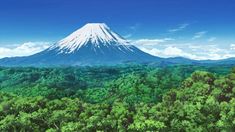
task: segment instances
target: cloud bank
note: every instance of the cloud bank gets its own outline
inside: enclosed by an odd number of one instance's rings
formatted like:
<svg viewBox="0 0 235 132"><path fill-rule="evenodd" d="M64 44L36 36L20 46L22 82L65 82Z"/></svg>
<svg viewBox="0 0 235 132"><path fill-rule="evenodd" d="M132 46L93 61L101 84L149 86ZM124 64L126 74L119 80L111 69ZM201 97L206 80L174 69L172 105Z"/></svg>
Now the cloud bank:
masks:
<svg viewBox="0 0 235 132"><path fill-rule="evenodd" d="M215 60L224 59L232 57L235 57L235 44L231 44L222 48L221 45L217 44L208 44L188 43L171 43L174 41L164 41L164 39L156 39L145 41L147 40L143 41L141 38L140 40L137 40L132 43L136 43L138 44L134 44L143 51L153 55L156 56L165 58L172 57L183 57L196 60Z"/></svg>
<svg viewBox="0 0 235 132"><path fill-rule="evenodd" d="M8 46L0 47L0 58L9 57L21 56L25 56L32 55L33 54L41 51L44 50L49 47L49 42L26 42L26 43L14 45L15 46L10 45Z"/></svg>

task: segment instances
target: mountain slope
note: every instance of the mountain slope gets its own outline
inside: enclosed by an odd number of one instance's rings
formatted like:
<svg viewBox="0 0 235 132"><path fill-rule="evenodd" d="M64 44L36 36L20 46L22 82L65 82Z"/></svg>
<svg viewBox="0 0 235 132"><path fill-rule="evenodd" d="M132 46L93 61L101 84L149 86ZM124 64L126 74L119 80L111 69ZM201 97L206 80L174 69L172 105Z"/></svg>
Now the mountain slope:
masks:
<svg viewBox="0 0 235 132"><path fill-rule="evenodd" d="M143 63L147 62L158 61L162 60L161 58L153 56L144 52L140 50L136 47L130 44L124 39L119 35L111 30L108 26L102 23L91 23L87 24L67 37L56 43L47 49L43 51L33 55L24 57L6 58L0 60L0 65L5 66L50 66L66 65L70 66L79 65L108 65L119 64L129 62Z"/></svg>
<svg viewBox="0 0 235 132"><path fill-rule="evenodd" d="M235 65L235 59L231 58L223 60L206 60L200 61L187 59L182 57L166 58L160 58L149 54L142 51L136 47L132 45L126 40L116 33L111 30L106 24L102 23L89 23L84 26L71 34L65 38L59 41L47 49L43 51L30 56L6 58L0 59L0 66L56 66L65 66L88 65L113 65L127 63L148 63L154 65L160 66L180 64L201 65Z"/></svg>

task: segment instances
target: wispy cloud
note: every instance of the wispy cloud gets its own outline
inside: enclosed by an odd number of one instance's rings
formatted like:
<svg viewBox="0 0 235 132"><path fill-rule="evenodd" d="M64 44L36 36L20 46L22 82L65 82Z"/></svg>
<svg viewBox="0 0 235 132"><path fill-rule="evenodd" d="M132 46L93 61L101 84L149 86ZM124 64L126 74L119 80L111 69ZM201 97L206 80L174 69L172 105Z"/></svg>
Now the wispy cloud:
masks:
<svg viewBox="0 0 235 132"><path fill-rule="evenodd" d="M133 36L132 35L131 33L123 36L123 37L127 39Z"/></svg>
<svg viewBox="0 0 235 132"><path fill-rule="evenodd" d="M172 38L164 38L162 39L141 39L133 41L131 42L134 43L135 45L142 46L151 46L158 45L158 44L170 41L175 40Z"/></svg>
<svg viewBox="0 0 235 132"><path fill-rule="evenodd" d="M135 31L140 27L140 23L137 23L131 26L129 26L129 30L130 29L134 31Z"/></svg>
<svg viewBox="0 0 235 132"><path fill-rule="evenodd" d="M214 37L210 37L208 40L208 42L212 42L216 40L218 38Z"/></svg>
<svg viewBox="0 0 235 132"><path fill-rule="evenodd" d="M48 42L26 42L26 43L10 46L10 45L8 46L0 47L0 58L9 57L20 56L24 56L31 55L35 53L39 52L47 48L48 48L50 43Z"/></svg>
<svg viewBox="0 0 235 132"><path fill-rule="evenodd" d="M128 32L125 34L127 35L123 35L123 37L127 39L132 37L135 33L136 31L137 33L137 31L141 25L140 23L136 23L132 25L127 27Z"/></svg>
<svg viewBox="0 0 235 132"><path fill-rule="evenodd" d="M190 25L187 23L185 23L178 26L178 27L173 29L169 29L168 32L172 32L171 33L180 31L184 29Z"/></svg>
<svg viewBox="0 0 235 132"><path fill-rule="evenodd" d="M195 33L195 34L192 39L198 39L204 36L207 32L208 31L203 31L199 32Z"/></svg>

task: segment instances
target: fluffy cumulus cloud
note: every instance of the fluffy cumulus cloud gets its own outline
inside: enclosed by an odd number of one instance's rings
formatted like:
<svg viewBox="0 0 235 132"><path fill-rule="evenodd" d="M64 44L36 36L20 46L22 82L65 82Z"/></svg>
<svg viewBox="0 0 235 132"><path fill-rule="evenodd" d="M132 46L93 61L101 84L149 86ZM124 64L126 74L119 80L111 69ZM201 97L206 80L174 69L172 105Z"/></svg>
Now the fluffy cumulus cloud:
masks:
<svg viewBox="0 0 235 132"><path fill-rule="evenodd" d="M140 48L141 50L150 54L156 56L164 58L173 57L180 57L178 56L182 57L194 59L201 59L199 58L195 55L188 53L179 48L170 46L162 49L152 48L146 48L142 47Z"/></svg>
<svg viewBox="0 0 235 132"><path fill-rule="evenodd" d="M232 57L235 57L235 43L228 44L230 43L227 42L223 43L223 41L219 40L214 36L210 36L211 34L207 33L209 32L205 30L199 31L201 32L190 31L192 37L186 38L177 34L173 34L173 33L185 30L189 25L190 24L184 23L186 24L182 24L177 27L168 30L168 34L164 34L165 38L159 39L142 39L136 40L131 42L139 48L144 51L155 56L166 58L171 57L183 57L196 60L215 60L224 59ZM174 39L170 38L173 37Z"/></svg>
<svg viewBox="0 0 235 132"><path fill-rule="evenodd" d="M39 52L49 47L49 42L29 42L25 43L16 45L10 45L2 47L0 47L0 58L8 57L19 56L24 56L31 55L35 53Z"/></svg>
<svg viewBox="0 0 235 132"><path fill-rule="evenodd" d="M146 42L140 41L138 42L143 42L144 44L140 45L142 44L137 45L142 51L146 52L155 56L166 58L169 57L178 57L178 56L192 59L197 60L215 60L224 59L232 57L235 57L235 51L234 53L235 48L235 44L231 44L226 47L221 47L221 45L211 44L205 44L185 43L177 43L173 44L173 43L167 41L159 43L156 45L145 45Z"/></svg>

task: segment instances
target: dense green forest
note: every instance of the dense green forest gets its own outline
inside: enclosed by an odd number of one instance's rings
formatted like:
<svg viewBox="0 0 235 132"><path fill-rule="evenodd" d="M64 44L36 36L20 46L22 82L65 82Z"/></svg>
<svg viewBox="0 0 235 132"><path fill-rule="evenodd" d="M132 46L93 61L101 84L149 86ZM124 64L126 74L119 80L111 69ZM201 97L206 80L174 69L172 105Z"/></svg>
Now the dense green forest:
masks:
<svg viewBox="0 0 235 132"><path fill-rule="evenodd" d="M179 66L158 67L143 65L119 65L121 66L97 67L78 67L56 68L32 68L28 67L10 68L0 67L0 131L40 131L57 132L61 131L65 132L70 131L191 131L231 131L235 130L235 70L230 66L195 66L191 65Z"/></svg>

